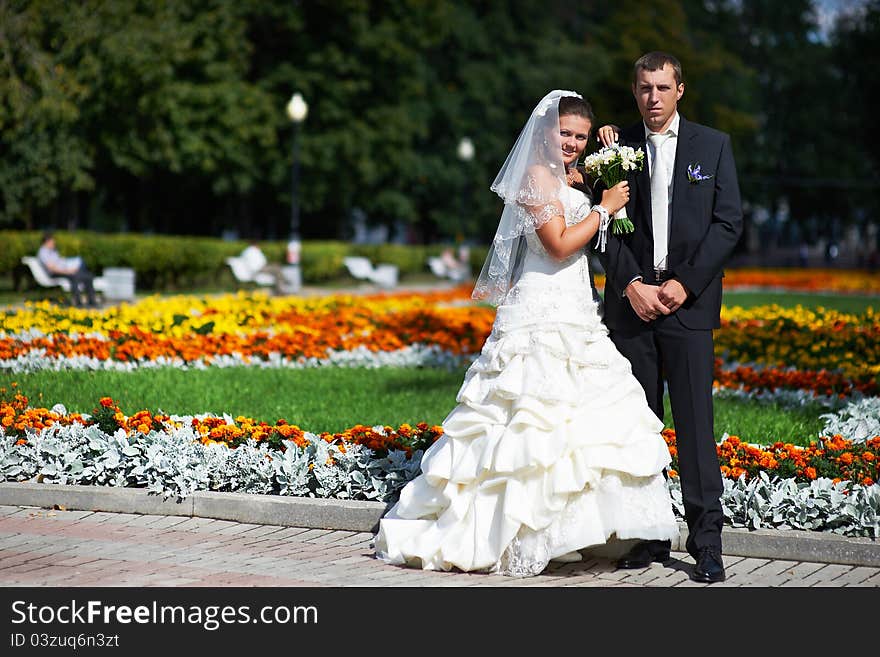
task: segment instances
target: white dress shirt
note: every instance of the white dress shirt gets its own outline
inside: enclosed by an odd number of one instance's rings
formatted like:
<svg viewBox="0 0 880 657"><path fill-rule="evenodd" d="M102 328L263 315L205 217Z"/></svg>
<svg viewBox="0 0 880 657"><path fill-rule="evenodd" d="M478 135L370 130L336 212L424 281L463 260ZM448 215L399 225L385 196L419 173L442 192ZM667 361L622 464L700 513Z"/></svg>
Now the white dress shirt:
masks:
<svg viewBox="0 0 880 657"><path fill-rule="evenodd" d="M668 183L668 208L667 231L670 224L674 175L674 167L677 145L677 137L679 132L680 116L676 110L669 128L663 133L669 135L661 144L664 165L666 169L666 179ZM653 171L653 163L656 157L653 144L647 137L654 133L645 126L646 148L649 176ZM666 270L667 264L665 257L658 268Z"/></svg>
<svg viewBox="0 0 880 657"><path fill-rule="evenodd" d="M663 158L667 168L668 192L668 201L670 216L671 214L674 173L674 168L680 122L680 116L676 110L667 132L669 136L663 143L662 147L663 151ZM649 177L652 170L653 162L655 157L653 144L647 137L653 133L644 123L646 151ZM631 283L636 280L642 280L642 275L637 275L629 282ZM662 264L662 268L665 269L667 264L665 260ZM670 225L671 221L667 221L667 227ZM626 297L624 289L622 296Z"/></svg>

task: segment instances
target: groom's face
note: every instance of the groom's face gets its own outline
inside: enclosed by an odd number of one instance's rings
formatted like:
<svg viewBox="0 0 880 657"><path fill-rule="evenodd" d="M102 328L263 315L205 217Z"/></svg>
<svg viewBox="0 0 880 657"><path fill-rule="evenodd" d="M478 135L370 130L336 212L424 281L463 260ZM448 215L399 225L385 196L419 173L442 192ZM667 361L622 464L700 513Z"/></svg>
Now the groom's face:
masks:
<svg viewBox="0 0 880 657"><path fill-rule="evenodd" d="M662 69L651 71L643 69L639 69L633 89L633 93L639 109L645 123L650 130L655 132L665 130L668 126L676 110L678 100L682 97L684 90L684 83L676 84L674 69L669 64L665 64Z"/></svg>

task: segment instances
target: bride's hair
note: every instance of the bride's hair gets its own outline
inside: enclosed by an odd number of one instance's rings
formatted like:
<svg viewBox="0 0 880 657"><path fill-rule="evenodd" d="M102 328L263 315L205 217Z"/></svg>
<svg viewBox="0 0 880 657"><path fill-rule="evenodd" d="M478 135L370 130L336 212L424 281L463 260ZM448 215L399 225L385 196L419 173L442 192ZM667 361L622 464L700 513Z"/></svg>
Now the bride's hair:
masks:
<svg viewBox="0 0 880 657"><path fill-rule="evenodd" d="M595 124L595 116L589 102L582 98L574 96L564 96L559 99L558 108L558 113L559 117L573 115L582 117L590 121L591 125Z"/></svg>

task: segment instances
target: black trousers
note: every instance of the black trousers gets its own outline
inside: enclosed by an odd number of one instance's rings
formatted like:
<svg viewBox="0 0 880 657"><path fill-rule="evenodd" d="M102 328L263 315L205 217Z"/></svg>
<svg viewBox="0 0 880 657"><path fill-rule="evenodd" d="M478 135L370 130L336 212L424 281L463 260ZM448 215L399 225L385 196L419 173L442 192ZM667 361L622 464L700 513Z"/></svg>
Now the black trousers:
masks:
<svg viewBox="0 0 880 657"><path fill-rule="evenodd" d="M667 383L676 435L682 493L689 534L686 548L693 556L701 546L721 549L721 535L723 516L720 500L723 486L715 443L712 391L714 371L713 335L711 330L696 330L685 327L674 313L646 323L634 334L611 331L611 338L618 349L631 363L633 372L645 391L649 406L662 421L664 414L664 379Z"/></svg>
<svg viewBox="0 0 880 657"><path fill-rule="evenodd" d="M71 291L70 291L72 303L76 306L82 306L82 293L86 295L89 305L96 306L96 299L95 290L93 284L93 275L85 266L81 266L79 270L73 274L55 275L68 279L70 283Z"/></svg>

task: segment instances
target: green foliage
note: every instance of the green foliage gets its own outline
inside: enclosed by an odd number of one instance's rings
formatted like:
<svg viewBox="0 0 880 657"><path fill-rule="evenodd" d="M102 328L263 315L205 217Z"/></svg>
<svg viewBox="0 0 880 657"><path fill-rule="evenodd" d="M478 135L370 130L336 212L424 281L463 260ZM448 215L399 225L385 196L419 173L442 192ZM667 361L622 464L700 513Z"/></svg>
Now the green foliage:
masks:
<svg viewBox="0 0 880 657"><path fill-rule="evenodd" d="M828 42L817 38L818 20L812 1L795 0L769 10L766 2L730 0L620 0L614 3L537 3L527 0L369 3L362 0L149 2L134 0L17 0L0 3L0 226L31 229L49 226L171 234L218 235L225 230L272 241L286 237L291 201L292 127L283 109L293 91L303 92L311 110L297 133L301 166L298 193L303 233L309 240L346 238L352 211L364 210L370 224L406 229L420 243L466 240L487 244L497 221L501 201L487 190L532 106L550 88L576 89L593 103L599 121L625 125L639 119L630 89L632 63L643 52L658 47L675 53L684 65L686 92L681 105L684 115L732 133L745 198L772 204L787 198L796 217L820 214L830 191L826 163L833 152L836 172L850 180L846 189L876 189L877 153L865 143L839 150L839 134L860 134L871 119L868 98L877 81L873 67L880 2L869 0L859 17L840 21ZM831 205L850 215L877 202L870 194L844 194ZM471 137L477 150L471 162L459 161L455 148L463 136ZM838 129L802 131L833 116Z"/></svg>
<svg viewBox="0 0 880 657"><path fill-rule="evenodd" d="M176 186L168 177L206 188L219 197L248 192L263 180L277 154L277 129L283 122L274 99L247 78L251 45L245 37L247 25L232 2L206 2L197 10L186 3L91 0L73 4L55 0L39 0L29 3L2 3L0 14L6 38L0 40L0 139L12 155L0 161L0 184L5 201L0 208L0 223L30 225L34 210L54 204L60 210L75 213L74 204L63 195L101 188L118 195L133 177L141 180L141 190L172 193ZM142 207L129 218L136 228L145 215L162 210L162 200L147 192L135 200ZM162 218L153 216L142 227L164 227Z"/></svg>
<svg viewBox="0 0 880 657"><path fill-rule="evenodd" d="M124 234L106 234L89 231L59 232L55 234L58 251L64 255L81 255L90 270L98 274L106 267L127 267L135 270L137 290L176 290L193 288L219 279L228 272L226 258L240 254L247 245L245 241L203 237ZM344 278L348 275L343 261L346 256L353 255L368 257L374 264L385 263L397 265L401 277L427 273L427 257L439 255L442 249L440 245L427 246L390 244L356 245L344 242L308 240L302 243L301 261L303 281L307 284L319 284ZM0 251L0 275L21 268L21 256L37 254L41 233L37 231L0 231L0 242L6 247ZM286 242L264 241L258 243L270 263L285 264ZM471 249L472 271L478 271L488 250L484 247ZM234 281L227 276L228 284L235 285Z"/></svg>
<svg viewBox="0 0 880 657"><path fill-rule="evenodd" d="M337 242L304 242L301 256L303 280L309 282L313 281L318 283L327 281L338 277L345 271L343 260L348 254L348 249L345 244Z"/></svg>

